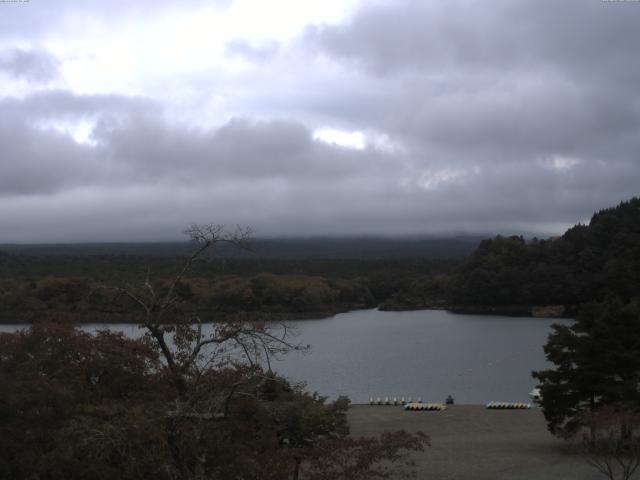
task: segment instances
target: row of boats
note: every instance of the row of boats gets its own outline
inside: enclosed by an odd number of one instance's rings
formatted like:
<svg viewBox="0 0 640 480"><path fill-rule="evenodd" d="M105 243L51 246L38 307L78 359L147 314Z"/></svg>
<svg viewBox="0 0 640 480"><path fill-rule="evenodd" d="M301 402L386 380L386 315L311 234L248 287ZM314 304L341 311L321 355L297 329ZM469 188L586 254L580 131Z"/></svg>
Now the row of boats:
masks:
<svg viewBox="0 0 640 480"><path fill-rule="evenodd" d="M405 397L383 397L385 398L378 397L375 399L372 397L370 397L369 402L370 405L405 405L409 403L414 403L412 397L408 397L405 401ZM422 400L419 396L415 402L416 403L422 403Z"/></svg>
<svg viewBox="0 0 640 480"><path fill-rule="evenodd" d="M415 402L411 397L390 397L369 397L369 405L399 405L404 406L406 410L422 411L420 410L435 411L440 411L445 409L447 405L454 404L452 396L448 396L445 403L423 403L419 396ZM532 408L532 404L523 402L499 402L493 401L486 404L486 409L528 409ZM534 403L540 402L542 398L540 390L536 388L529 393L529 396Z"/></svg>
<svg viewBox="0 0 640 480"><path fill-rule="evenodd" d="M414 402L410 403L407 403L404 407L405 410L416 411L442 411L447 408L445 404L439 403L421 403Z"/></svg>
<svg viewBox="0 0 640 480"><path fill-rule="evenodd" d="M528 403L520 402L499 402L491 401L486 406L487 409L497 409L501 410L506 409L531 409L532 405Z"/></svg>

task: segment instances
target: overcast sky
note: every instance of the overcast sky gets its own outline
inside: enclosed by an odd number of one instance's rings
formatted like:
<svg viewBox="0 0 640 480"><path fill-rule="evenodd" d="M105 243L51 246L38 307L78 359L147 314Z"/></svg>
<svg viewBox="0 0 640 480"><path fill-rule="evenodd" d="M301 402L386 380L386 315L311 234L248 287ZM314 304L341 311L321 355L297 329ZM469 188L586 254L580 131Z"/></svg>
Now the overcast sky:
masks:
<svg viewBox="0 0 640 480"><path fill-rule="evenodd" d="M304 0L113 0L107 1L33 0L26 2L0 2L0 242L31 242L175 240L191 222L251 225L259 236L290 235L502 233L556 234L598 210L640 193L640 2L588 0Z"/></svg>

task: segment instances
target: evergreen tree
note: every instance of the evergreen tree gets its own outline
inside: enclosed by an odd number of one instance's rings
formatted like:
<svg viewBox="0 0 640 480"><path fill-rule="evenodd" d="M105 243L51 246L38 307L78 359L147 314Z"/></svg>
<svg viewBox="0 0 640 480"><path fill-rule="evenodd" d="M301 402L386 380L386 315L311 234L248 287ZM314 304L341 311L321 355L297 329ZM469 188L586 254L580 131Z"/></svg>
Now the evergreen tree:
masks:
<svg viewBox="0 0 640 480"><path fill-rule="evenodd" d="M640 407L640 302L634 301L625 305L617 300L598 304L591 304L583 307L576 323L570 326L554 325L547 344L544 348L548 360L554 364L556 368L532 373L541 383L542 405L549 429L555 435L572 436L583 426L585 415L594 413L604 406L618 408L625 411L637 411Z"/></svg>
<svg viewBox="0 0 640 480"><path fill-rule="evenodd" d="M456 305L478 305L493 306L516 305L562 305L574 307L590 301L603 301L611 295L628 301L640 292L640 198L633 198L615 207L599 211L593 215L589 225L577 225L566 231L564 235L546 240L534 240L527 242L521 237L514 236L508 237L499 236L490 240L484 240L477 249L460 267L452 288L452 303Z"/></svg>

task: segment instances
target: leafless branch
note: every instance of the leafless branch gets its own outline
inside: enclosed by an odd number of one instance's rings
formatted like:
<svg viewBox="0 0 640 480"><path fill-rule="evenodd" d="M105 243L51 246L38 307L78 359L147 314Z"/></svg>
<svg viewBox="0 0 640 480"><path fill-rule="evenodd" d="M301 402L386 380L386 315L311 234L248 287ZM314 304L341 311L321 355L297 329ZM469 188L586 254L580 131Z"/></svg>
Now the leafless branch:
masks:
<svg viewBox="0 0 640 480"><path fill-rule="evenodd" d="M610 406L585 416L584 422L593 434L582 437L581 452L583 457L587 463L611 480L619 479L628 480L640 466L640 438L637 433L640 428L640 414L632 410ZM615 474L619 473L619 477Z"/></svg>

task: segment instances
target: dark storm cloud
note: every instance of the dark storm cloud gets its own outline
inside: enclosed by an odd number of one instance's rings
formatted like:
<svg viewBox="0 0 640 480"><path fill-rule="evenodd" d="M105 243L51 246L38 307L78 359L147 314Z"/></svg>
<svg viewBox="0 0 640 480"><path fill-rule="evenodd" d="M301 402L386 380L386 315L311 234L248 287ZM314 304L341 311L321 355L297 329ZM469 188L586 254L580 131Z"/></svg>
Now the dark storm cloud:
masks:
<svg viewBox="0 0 640 480"><path fill-rule="evenodd" d="M18 48L0 50L0 71L5 73L12 77L29 81L46 83L57 78L59 74L59 68L60 62L55 56L45 51L39 50L26 50Z"/></svg>
<svg viewBox="0 0 640 480"><path fill-rule="evenodd" d="M54 89L48 89L35 92L22 98L10 97L0 98L0 107L3 113L0 121L13 123L17 120L22 121L50 119L58 119L68 117L76 118L77 117L101 115L114 115L112 116L143 114L151 116L157 116L161 114L161 107L157 102L145 97L138 97L113 94L96 94L78 95L66 90Z"/></svg>
<svg viewBox="0 0 640 480"><path fill-rule="evenodd" d="M173 238L191 221L254 225L260 235L484 232L557 234L572 223L587 220L592 212L638 194L640 181L640 66L636 51L640 41L640 4L636 2L521 0L422 2L404 1L364 2L362 8L343 25L309 27L295 45L235 39L226 44L226 56L244 59L243 73L225 77L223 69L192 79L197 90L219 95L232 118L212 127L180 124L167 113L169 100L114 94L84 95L62 90L48 90L0 99L0 220L4 241L24 241L36 236L42 241L63 241L71 231L76 240L143 240ZM314 139L314 126L361 132L367 138L363 149L344 148ZM92 130L85 144L72 139L73 125L88 121ZM96 6L97 15L116 14L119 4Z"/></svg>
<svg viewBox="0 0 640 480"><path fill-rule="evenodd" d="M635 61L636 47L640 42L640 5L634 2L570 1L498 0L491 3L475 1L433 2L386 2L364 7L345 25L309 28L305 38L308 43L326 54L355 68L388 78L391 89L381 89L381 101L396 106L397 117L407 120L397 126L400 131L421 125L421 114L428 118L428 126L442 131L433 135L441 137L446 129L461 142L476 142L503 131L500 141L522 142L522 136L531 131L537 140L551 137L566 138L565 130L599 129L604 133L635 130L640 106L635 90L640 82L640 62ZM479 124L476 114L485 120Z"/></svg>
<svg viewBox="0 0 640 480"><path fill-rule="evenodd" d="M377 171L384 162L394 162L376 152L361 153L312 140L311 131L302 124L286 121L253 122L245 119L233 119L222 127L203 130L171 125L146 116L137 116L112 128L98 124L93 136L102 145L111 163L132 169L132 175L157 179L173 183L182 182L206 183L240 179L281 179L287 182L295 182L299 179L309 178L329 182L336 177L360 174L363 168Z"/></svg>
<svg viewBox="0 0 640 480"><path fill-rule="evenodd" d="M92 137L96 146L78 144L66 134L30 126L25 117L11 129L6 122L0 130L0 143L6 146L0 166L0 194L4 198L0 212L5 231L4 242L29 238L46 225L48 237L37 236L43 241L61 241L72 231L76 240L98 240L175 238L189 221L252 224L262 235L348 233L493 232L552 231L569 218L581 221L585 212L585 199L573 191L590 191L592 196L588 209L606 204L605 191L635 189L636 171L632 163L598 166L554 164L553 159L543 162L506 162L477 169L442 169L403 155L380 152L370 148L358 152L312 140L311 133L303 124L282 121L260 122L238 119L213 129L195 129L177 126L135 108L137 100L117 99L123 108L100 117L101 98L74 96L72 110L79 115L95 114L99 117ZM35 220L25 225L23 214ZM37 103L49 104L41 95Z"/></svg>
<svg viewBox="0 0 640 480"><path fill-rule="evenodd" d="M197 129L169 123L159 114L158 106L148 100L111 95L77 95L56 91L38 93L21 100L5 100L0 102L0 107L5 113L0 124L0 144L5 146L0 167L0 195L25 194L45 194L73 187L99 187L125 185L145 185L149 182L180 186L280 178L287 183L306 178L327 182L339 177L359 175L364 167L371 172L378 171L388 162L390 166L394 160L374 151L366 154L312 140L312 132L305 125L288 121L255 122L245 119L233 119L221 127L208 129ZM88 143L77 143L66 128L88 119L93 123Z"/></svg>
<svg viewBox="0 0 640 480"><path fill-rule="evenodd" d="M615 77L622 73L619 67L626 66L633 55L640 35L637 28L640 12L635 2L604 2L597 0L568 0L561 2L550 0L496 0L490 3L478 1L424 2L401 0L366 5L345 25L312 27L308 29L307 40L323 49L333 56L352 60L382 74L400 70L457 68L485 70L519 68L530 70L539 67L556 67L561 70ZM623 76L637 78L637 67ZM605 71L595 69L597 65Z"/></svg>
<svg viewBox="0 0 640 480"><path fill-rule="evenodd" d="M542 203L536 195L518 196L514 193L548 188L565 194L558 207L570 219L569 204L592 204L595 195L606 205L639 192L635 184L640 178L640 100L635 92L640 78L640 62L635 61L636 47L640 42L640 5L634 2L500 0L493 3L468 1L440 2L382 2L365 6L344 25L310 27L304 35L305 44L349 69L369 75L381 85L376 105L383 114L373 117L374 127L404 141L417 169L447 168L469 173L480 168L483 175L470 175L469 191L481 194L489 184L494 198L483 198L484 205L506 202L521 209L523 221L532 217L527 202ZM580 159L568 168L556 159L557 168L542 168L554 158ZM499 168L501 187L488 175Z"/></svg>
<svg viewBox="0 0 640 480"><path fill-rule="evenodd" d="M65 128L72 127L82 121L101 121L116 124L133 115L157 115L159 111L158 105L147 99L114 95L79 95L59 90L45 90L27 96L21 99L6 97L0 100L0 145L2 149L0 156L0 196L49 194L81 185L99 184L107 179L115 179L122 175L120 166L105 163L104 147L77 143Z"/></svg>
<svg viewBox="0 0 640 480"><path fill-rule="evenodd" d="M75 186L83 182L93 182L100 174L100 165L92 160L92 152L86 147L82 147L66 136L51 130L41 130L23 125L11 125L1 124L0 129L0 144L2 148L0 167L0 198L15 195L48 194L56 192L64 188Z"/></svg>

